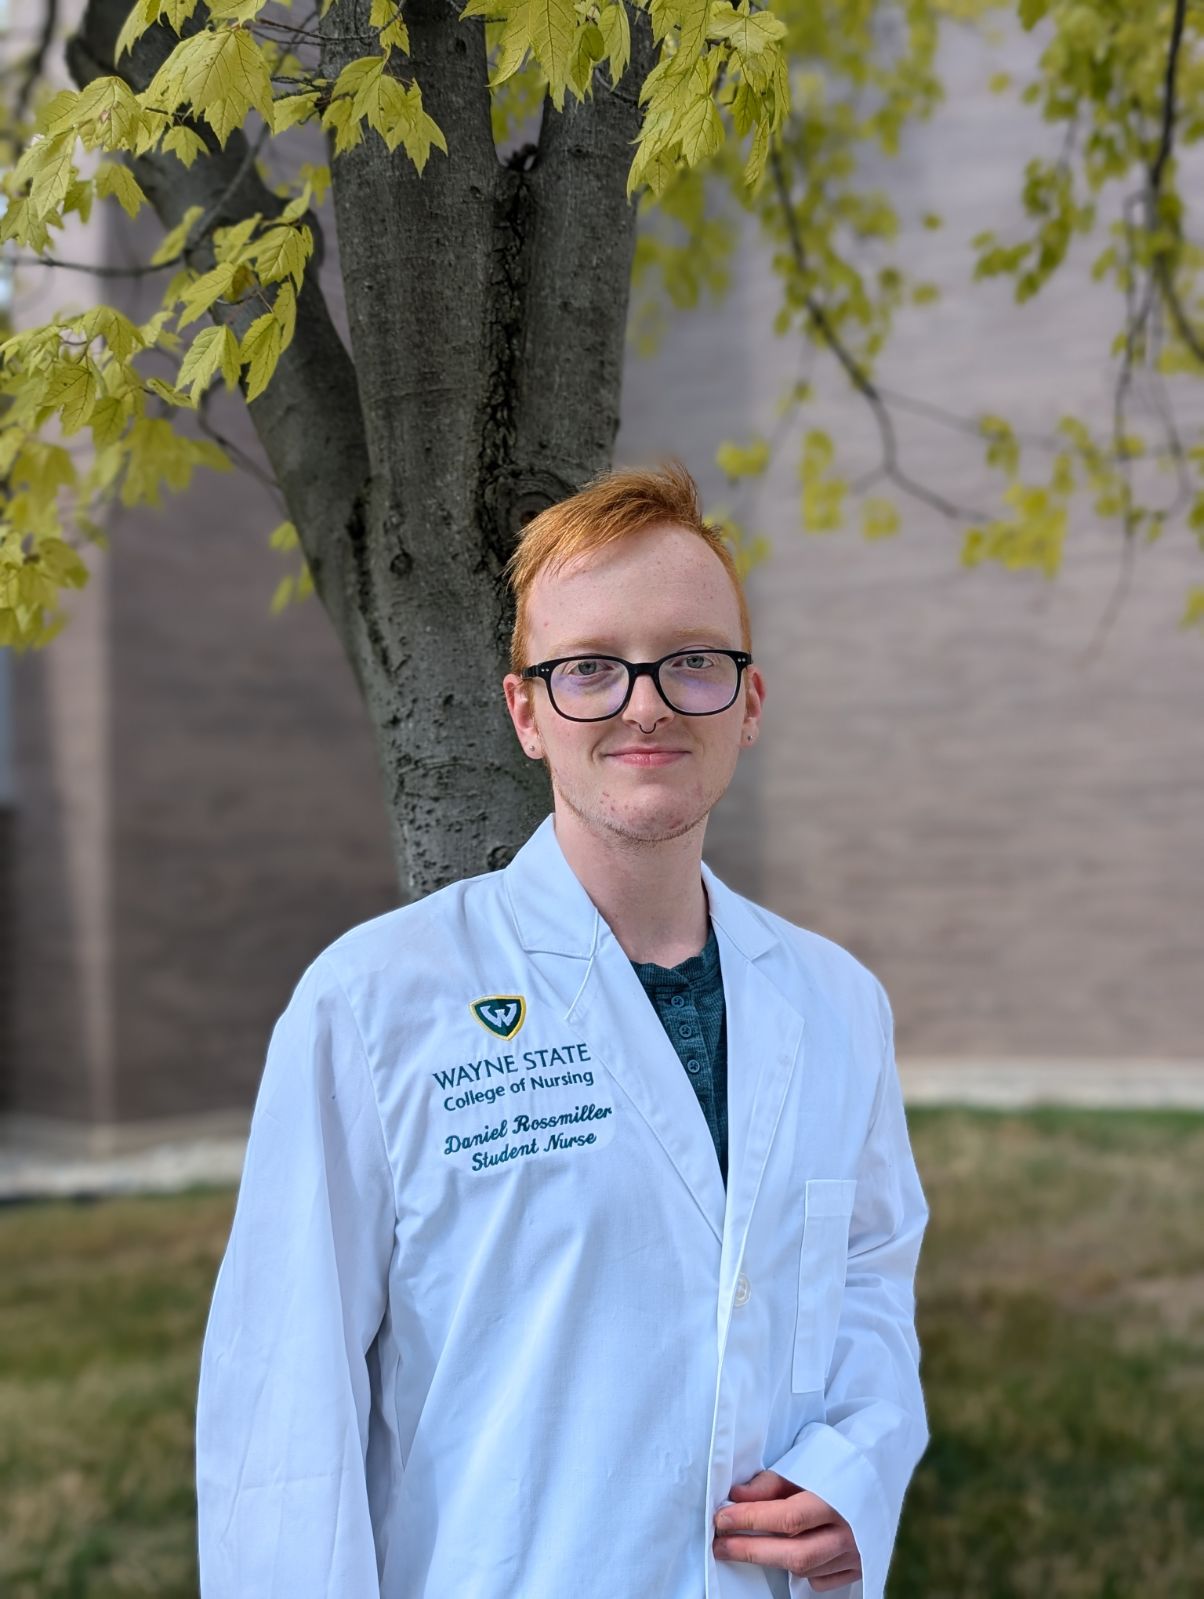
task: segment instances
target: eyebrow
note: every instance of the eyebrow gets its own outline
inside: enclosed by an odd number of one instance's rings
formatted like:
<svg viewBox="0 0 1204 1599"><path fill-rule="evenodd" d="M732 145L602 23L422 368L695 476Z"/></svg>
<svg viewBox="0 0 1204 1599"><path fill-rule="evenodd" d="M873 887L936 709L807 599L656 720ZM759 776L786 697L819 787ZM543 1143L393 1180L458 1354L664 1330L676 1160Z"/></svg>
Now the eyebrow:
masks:
<svg viewBox="0 0 1204 1599"><path fill-rule="evenodd" d="M554 651L548 658L554 658L587 653L594 653L617 656L619 652L613 643L595 637L568 642ZM713 641L704 643L708 636L704 629L682 629L667 636L666 651L670 651L690 642L699 648L723 649L740 647Z"/></svg>

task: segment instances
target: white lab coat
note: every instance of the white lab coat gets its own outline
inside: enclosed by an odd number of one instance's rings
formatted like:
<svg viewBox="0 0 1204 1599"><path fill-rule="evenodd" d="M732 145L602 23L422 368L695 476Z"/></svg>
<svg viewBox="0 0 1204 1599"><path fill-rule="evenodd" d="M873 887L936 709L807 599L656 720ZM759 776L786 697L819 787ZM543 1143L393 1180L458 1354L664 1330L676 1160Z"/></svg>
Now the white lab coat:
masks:
<svg viewBox="0 0 1204 1599"><path fill-rule="evenodd" d="M305 970L269 1041L229 1243L216 1280L199 1369L196 1456L201 1599L753 1599L806 1599L814 1589L780 1569L714 1560L711 1519L736 1483L767 1466L825 1498L852 1525L864 1572L835 1599L881 1599L906 1486L929 1440L914 1326L914 1274L928 1210L910 1148L894 1056L892 1012L879 981L845 949L756 905L701 868L720 950L727 1014L729 1180L726 1195L712 1139L694 1091L627 957L564 858L549 814L505 869L465 880L350 929Z"/></svg>

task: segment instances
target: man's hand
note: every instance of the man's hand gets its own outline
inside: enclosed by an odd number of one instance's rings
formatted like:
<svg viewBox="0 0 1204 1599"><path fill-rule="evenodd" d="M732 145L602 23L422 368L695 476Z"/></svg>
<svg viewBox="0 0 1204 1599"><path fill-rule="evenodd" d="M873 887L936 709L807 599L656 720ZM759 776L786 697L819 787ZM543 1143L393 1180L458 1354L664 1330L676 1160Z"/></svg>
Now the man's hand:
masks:
<svg viewBox="0 0 1204 1599"><path fill-rule="evenodd" d="M756 1473L747 1483L733 1485L730 1496L734 1503L716 1511L713 1550L716 1557L778 1567L798 1576L805 1576L817 1592L846 1585L862 1576L861 1561L849 1523L815 1493L801 1488L769 1469ZM723 1537L728 1530L739 1535Z"/></svg>

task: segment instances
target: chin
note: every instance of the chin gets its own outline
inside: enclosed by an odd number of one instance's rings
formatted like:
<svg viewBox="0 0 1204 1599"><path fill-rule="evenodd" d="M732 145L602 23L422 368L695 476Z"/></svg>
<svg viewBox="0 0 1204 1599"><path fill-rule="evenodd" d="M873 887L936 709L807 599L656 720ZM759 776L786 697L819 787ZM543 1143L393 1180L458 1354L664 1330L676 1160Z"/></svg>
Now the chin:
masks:
<svg viewBox="0 0 1204 1599"><path fill-rule="evenodd" d="M704 821L720 794L710 797L696 789L691 792L673 791L666 786L643 784L626 794L575 791L554 782L555 793L587 828L640 842L664 842L691 831Z"/></svg>
<svg viewBox="0 0 1204 1599"><path fill-rule="evenodd" d="M683 803L679 796L668 802L664 797L649 796L646 803L634 802L606 814L605 821L612 830L628 837L648 842L661 842L678 837L698 826L705 818L711 808L700 803Z"/></svg>

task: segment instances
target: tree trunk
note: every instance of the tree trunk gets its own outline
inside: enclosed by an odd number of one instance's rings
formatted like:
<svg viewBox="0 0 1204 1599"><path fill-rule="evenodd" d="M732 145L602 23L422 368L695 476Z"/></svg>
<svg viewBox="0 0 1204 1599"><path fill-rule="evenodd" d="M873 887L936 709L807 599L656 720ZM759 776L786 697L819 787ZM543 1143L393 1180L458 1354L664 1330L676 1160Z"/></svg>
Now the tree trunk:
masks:
<svg viewBox="0 0 1204 1599"><path fill-rule="evenodd" d="M411 55L389 61L421 85L425 107L447 136L448 156L434 149L421 177L401 148L391 154L375 131L331 162L332 192L352 344L349 356L332 324L312 264L299 302L295 335L271 382L248 409L296 526L321 601L351 663L374 731L400 886L407 898L506 863L551 804L544 768L522 754L502 697L513 608L499 577L521 525L610 464L617 427L636 218L625 178L642 117L636 94L655 57L647 14L631 6L632 61L616 92L597 74L591 100L544 106L539 140L503 165L492 142L483 22L461 20L449 0L406 0ZM216 226L284 206L258 179L241 131L222 150L201 124L210 153L186 169L171 154L139 157L131 165L166 227L200 202ZM112 52L129 0L91 0L79 33L68 44L68 61L77 84L113 71ZM330 77L367 50L368 0L337 0L323 20L323 72ZM158 24L122 60L121 77L143 88L176 39ZM240 332L260 309L219 307L216 316ZM204 240L188 256L202 271L213 259Z"/></svg>

